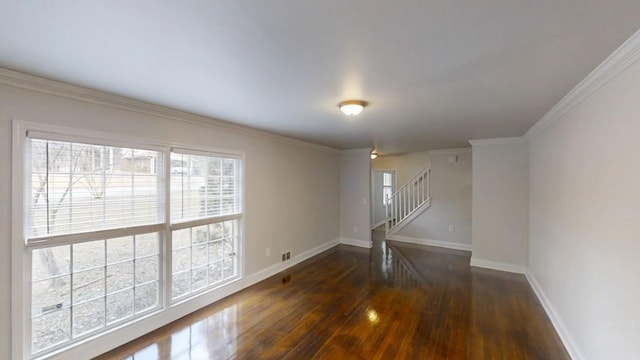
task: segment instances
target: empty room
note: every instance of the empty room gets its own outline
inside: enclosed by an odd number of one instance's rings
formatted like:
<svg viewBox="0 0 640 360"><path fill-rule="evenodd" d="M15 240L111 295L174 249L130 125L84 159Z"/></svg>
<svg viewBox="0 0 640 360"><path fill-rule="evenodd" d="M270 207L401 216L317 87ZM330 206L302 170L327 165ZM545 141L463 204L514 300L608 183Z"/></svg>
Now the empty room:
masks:
<svg viewBox="0 0 640 360"><path fill-rule="evenodd" d="M637 0L525 1L364 1L103 1L1 1L0 13L0 359L195 359L515 359L640 360L640 141L640 4Z"/></svg>

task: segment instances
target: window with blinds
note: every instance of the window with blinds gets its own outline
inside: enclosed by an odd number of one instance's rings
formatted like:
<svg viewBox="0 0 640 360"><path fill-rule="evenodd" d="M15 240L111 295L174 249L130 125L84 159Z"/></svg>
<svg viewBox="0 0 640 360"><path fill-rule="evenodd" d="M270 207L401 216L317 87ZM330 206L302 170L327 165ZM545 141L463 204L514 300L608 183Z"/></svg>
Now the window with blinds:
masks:
<svg viewBox="0 0 640 360"><path fill-rule="evenodd" d="M195 153L175 149L171 154L171 211L172 233L172 300L185 298L235 278L238 274L237 261L237 253L241 212L241 163L239 159L224 155Z"/></svg>
<svg viewBox="0 0 640 360"><path fill-rule="evenodd" d="M33 238L153 224L164 223L164 201L162 168L163 164L163 153L156 151L32 138L30 142L30 202L28 237Z"/></svg>
<svg viewBox="0 0 640 360"><path fill-rule="evenodd" d="M22 170L14 173L25 196L15 198L24 216L21 220L23 229L15 234L16 245L25 251L18 258L22 272L13 278L27 280L16 293L26 294L23 303L19 304L19 335L25 338L25 357L43 357L151 313L161 313L178 301L182 302L239 277L239 251L242 232L242 156L147 145L122 146L117 140L83 139L64 132L38 132L40 127L32 124L34 131L28 130L17 138Z"/></svg>
<svg viewBox="0 0 640 360"><path fill-rule="evenodd" d="M60 345L69 343L158 308L160 304L160 230L164 221L164 194L163 151L58 140L55 135L37 134L27 137L26 155L28 200L26 204L26 239L31 252L31 353L37 354Z"/></svg>
<svg viewBox="0 0 640 360"><path fill-rule="evenodd" d="M240 178L239 174L240 168L240 160L221 156L208 156L182 153L173 151L171 155L171 222L177 222L223 215L235 214L240 212Z"/></svg>

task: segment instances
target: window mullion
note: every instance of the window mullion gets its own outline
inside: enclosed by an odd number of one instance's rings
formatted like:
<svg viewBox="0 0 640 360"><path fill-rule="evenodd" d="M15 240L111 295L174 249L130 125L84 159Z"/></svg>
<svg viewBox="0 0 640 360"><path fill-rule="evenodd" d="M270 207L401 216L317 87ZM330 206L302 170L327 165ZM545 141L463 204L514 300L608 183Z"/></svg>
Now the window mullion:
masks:
<svg viewBox="0 0 640 360"><path fill-rule="evenodd" d="M102 195L105 200L107 195L106 190L106 181L107 183L106 172L107 166L105 153L107 148L104 145L101 156L102 160ZM102 201L103 207L103 223L106 223L107 217L107 201ZM106 299L105 302L106 304Z"/></svg>
<svg viewBox="0 0 640 360"><path fill-rule="evenodd" d="M218 179L218 209L219 213L223 213L223 193L224 171L224 160L222 160L221 162L220 160L220 165Z"/></svg>
<svg viewBox="0 0 640 360"><path fill-rule="evenodd" d="M239 219L243 217L243 213L234 213L236 214L223 215L197 219L188 221L171 224L171 230L173 231L198 226L230 220Z"/></svg>
<svg viewBox="0 0 640 360"><path fill-rule="evenodd" d="M75 168L73 157L73 143L70 144L69 159L69 177L68 181L69 195L69 206L68 208L69 224L73 224L73 180L74 166ZM54 216L56 216L56 220L59 211L59 207L63 204L62 197L61 200L57 202L56 210ZM55 221L53 225L55 226Z"/></svg>
<svg viewBox="0 0 640 360"><path fill-rule="evenodd" d="M104 289L103 295L104 303L104 317L103 326L107 326L108 313L107 286L108 281L107 272L107 265L108 261L107 256L108 256L107 249L107 244L108 240L104 240L103 242L104 246L104 260L103 267ZM135 278L135 274L134 272L134 276ZM135 282L134 285L135 287Z"/></svg>
<svg viewBox="0 0 640 360"><path fill-rule="evenodd" d="M137 286L136 282L137 260L137 255L136 251L137 247L137 242L138 240L134 235L133 240L133 291L133 295L131 300L132 302L132 312L134 317L136 314L136 309L135 305L136 301L136 294Z"/></svg>
<svg viewBox="0 0 640 360"><path fill-rule="evenodd" d="M204 203L203 208L202 217L206 217L208 214L209 189L208 172L208 163L205 168L203 176L204 180ZM194 158L190 157L190 161L192 162Z"/></svg>
<svg viewBox="0 0 640 360"><path fill-rule="evenodd" d="M159 290L162 295L162 308L166 308L170 304L172 287L172 244L171 221L171 153L169 148L166 148L163 153L163 166L162 173L164 188L163 186L164 196L164 228L163 233L160 239L161 243L160 265L161 269L160 275L163 281L159 284L160 288ZM181 191L183 191L184 185L184 176L181 179ZM181 209L184 211L184 204Z"/></svg>
<svg viewBox="0 0 640 360"><path fill-rule="evenodd" d="M190 230L190 239L189 256L189 269L188 274L189 274L188 278L189 286L189 292L190 294L193 290L193 239L193 233L194 231L192 227Z"/></svg>
<svg viewBox="0 0 640 360"><path fill-rule="evenodd" d="M240 209L236 209L237 204L238 203L234 200L238 198L237 195L237 190L238 192L236 181L237 183L238 175L238 165L235 161L234 163L233 170L233 181L232 183L233 185L234 211L236 211Z"/></svg>
<svg viewBox="0 0 640 360"><path fill-rule="evenodd" d="M50 162L49 164L50 159L49 144L47 141L46 146L46 180L45 178L46 184L46 193L45 200L46 212L47 234L51 233L50 222L50 188L49 184L50 176ZM28 178L27 181L31 181Z"/></svg>
<svg viewBox="0 0 640 360"><path fill-rule="evenodd" d="M131 150L131 157L130 161L131 173L131 213L134 214L135 208L134 203L135 205L135 170L134 172L135 166L135 151L132 147Z"/></svg>
<svg viewBox="0 0 640 360"><path fill-rule="evenodd" d="M70 262L69 267L70 265L69 284L69 304L70 302L69 311L70 320L69 323L69 340L73 340L73 321L74 313L73 308L74 304L73 293L74 288L73 284L74 276L74 270L73 266L74 262L74 249L72 244L69 245L70 258Z"/></svg>

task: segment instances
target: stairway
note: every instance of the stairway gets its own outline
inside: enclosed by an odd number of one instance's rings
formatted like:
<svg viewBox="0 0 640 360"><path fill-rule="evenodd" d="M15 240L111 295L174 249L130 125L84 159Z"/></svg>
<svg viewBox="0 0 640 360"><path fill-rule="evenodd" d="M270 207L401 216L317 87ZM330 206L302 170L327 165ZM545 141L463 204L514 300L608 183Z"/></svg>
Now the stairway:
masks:
<svg viewBox="0 0 640 360"><path fill-rule="evenodd" d="M410 222L425 210L429 208L431 203L430 190L430 177L431 167L429 163L425 168L422 169L405 184L389 197L387 197L387 221L385 222L386 234L391 235L396 233L403 227Z"/></svg>

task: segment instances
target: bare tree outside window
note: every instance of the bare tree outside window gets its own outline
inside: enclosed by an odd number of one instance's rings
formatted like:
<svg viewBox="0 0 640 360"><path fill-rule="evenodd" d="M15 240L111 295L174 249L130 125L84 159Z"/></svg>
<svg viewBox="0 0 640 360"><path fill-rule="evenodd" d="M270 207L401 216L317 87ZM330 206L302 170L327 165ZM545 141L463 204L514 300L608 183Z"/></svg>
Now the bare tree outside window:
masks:
<svg viewBox="0 0 640 360"><path fill-rule="evenodd" d="M31 210L30 238L113 228L129 223L156 221L157 215L159 186L157 179L157 153L152 151L46 140L32 139L30 143L31 179ZM99 240L85 243L36 249L32 253L32 281L33 351L37 351L105 326L109 322L121 320L158 303L159 260L157 235L152 241L138 240L136 235L137 256L130 252L130 261L112 266L105 259L105 248L127 253L125 249L108 245L116 239ZM128 288L118 289L113 294L105 293L105 284L111 283L111 278L119 278L122 284L127 277L145 280ZM113 270L127 268L127 262L134 273L118 273ZM134 300L132 287L138 288ZM140 258L139 254L149 253L146 258ZM129 237L129 243L134 244L134 237ZM89 266L81 265L84 260Z"/></svg>
<svg viewBox="0 0 640 360"><path fill-rule="evenodd" d="M35 132L32 138L27 131L24 164L27 176L25 185L25 254L31 260L22 262L22 269L31 279L30 298L25 298L25 321L30 321L30 356L40 357L156 311L166 305L161 300L164 294L179 302L239 277L238 246L241 237L241 172L242 160L236 156L198 151L150 150L47 139L58 136ZM173 262L167 263L163 250L167 243L171 245ZM160 275L165 270L173 279L173 287L167 287ZM164 169L165 156L170 156L168 169Z"/></svg>

